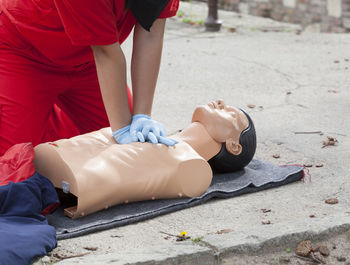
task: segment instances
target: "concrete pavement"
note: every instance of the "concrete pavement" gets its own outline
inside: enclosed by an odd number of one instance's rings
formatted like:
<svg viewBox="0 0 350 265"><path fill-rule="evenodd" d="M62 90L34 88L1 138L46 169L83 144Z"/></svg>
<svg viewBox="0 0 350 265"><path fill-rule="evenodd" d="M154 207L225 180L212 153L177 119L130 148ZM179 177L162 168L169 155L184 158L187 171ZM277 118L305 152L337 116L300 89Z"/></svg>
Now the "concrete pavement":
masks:
<svg viewBox="0 0 350 265"><path fill-rule="evenodd" d="M304 239L329 237L350 229L350 141L349 137L350 121L350 34L329 34L299 33L299 26L275 22L267 19L221 11L220 16L223 21L223 30L218 33L204 32L204 26L187 24L180 21L184 18L195 23L206 17L206 5L202 3L180 3L185 17L168 19L162 62L152 117L164 123L169 133L187 126L195 106L220 98L230 105L238 106L248 111L255 123L258 137L257 157L278 164L311 164L310 171L313 181L300 182L277 188L224 200L213 200L205 204L142 222L60 242L54 253L61 253L65 255L90 254L80 257L63 260L57 264L217 264L226 263L234 253L248 253L282 249ZM174 237L161 233L178 234L185 230L194 241L176 242ZM334 146L321 147L328 136L335 137L339 142ZM131 39L123 45L127 59L131 56ZM337 198L339 203L331 206L323 201L329 198ZM96 247L97 251L88 251L83 247ZM272 158L273 154L280 154L280 159ZM269 213L263 213L261 209L271 209ZM256 108L248 108L247 104L254 104ZM266 220L270 221L269 226L261 223ZM324 167L314 167L320 163Z"/></svg>

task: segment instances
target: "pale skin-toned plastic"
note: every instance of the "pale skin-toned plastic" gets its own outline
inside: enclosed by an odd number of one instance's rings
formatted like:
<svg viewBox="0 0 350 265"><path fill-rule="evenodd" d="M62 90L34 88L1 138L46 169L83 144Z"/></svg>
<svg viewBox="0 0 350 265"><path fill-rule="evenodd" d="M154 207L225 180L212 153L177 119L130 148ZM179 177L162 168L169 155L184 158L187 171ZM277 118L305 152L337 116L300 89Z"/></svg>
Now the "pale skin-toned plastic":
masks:
<svg viewBox="0 0 350 265"><path fill-rule="evenodd" d="M242 151L238 141L241 132L249 126L248 121L244 113L238 109L226 106L222 101L217 101L197 107L194 112L191 124L178 134L171 137L180 141L173 148L161 144L141 143L134 143L126 145L116 144L111 134L111 128L104 128L98 131L50 143L41 144L35 147L35 165L38 172L50 179L56 188L62 188L62 182L69 183L69 191L76 196L78 201L77 206L66 209L65 213L72 218L78 218L109 207L118 204L144 200L200 196L206 191L212 181L212 171L207 161L220 151L222 143L225 142L229 152L238 154Z"/></svg>

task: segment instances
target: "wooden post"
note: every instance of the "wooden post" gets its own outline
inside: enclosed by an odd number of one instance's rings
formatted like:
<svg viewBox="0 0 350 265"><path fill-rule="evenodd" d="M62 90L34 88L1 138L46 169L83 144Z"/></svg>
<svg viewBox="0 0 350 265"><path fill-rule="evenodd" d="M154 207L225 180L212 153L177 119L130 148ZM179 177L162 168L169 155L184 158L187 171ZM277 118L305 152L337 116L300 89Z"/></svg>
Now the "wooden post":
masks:
<svg viewBox="0 0 350 265"><path fill-rule="evenodd" d="M215 32L220 30L222 23L223 22L218 19L218 0L208 0L208 16L204 23L207 31L215 31Z"/></svg>

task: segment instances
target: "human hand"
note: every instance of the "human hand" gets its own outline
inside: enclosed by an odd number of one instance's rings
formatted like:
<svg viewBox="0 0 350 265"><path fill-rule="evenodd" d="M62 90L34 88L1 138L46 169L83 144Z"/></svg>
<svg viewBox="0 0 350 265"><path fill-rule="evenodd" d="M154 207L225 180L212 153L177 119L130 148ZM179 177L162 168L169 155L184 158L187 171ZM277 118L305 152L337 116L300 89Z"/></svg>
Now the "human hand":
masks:
<svg viewBox="0 0 350 265"><path fill-rule="evenodd" d="M133 116L132 121L130 127L130 134L133 141L147 142L151 142L154 144L160 143L169 146L175 145L178 141L167 137L165 127L160 123L151 119L148 115L142 114L137 114Z"/></svg>
<svg viewBox="0 0 350 265"><path fill-rule="evenodd" d="M132 142L136 142L139 140L134 141L130 134L130 125L128 125L120 129L113 132L112 133L112 134L114 138L117 142L119 144L128 144Z"/></svg>

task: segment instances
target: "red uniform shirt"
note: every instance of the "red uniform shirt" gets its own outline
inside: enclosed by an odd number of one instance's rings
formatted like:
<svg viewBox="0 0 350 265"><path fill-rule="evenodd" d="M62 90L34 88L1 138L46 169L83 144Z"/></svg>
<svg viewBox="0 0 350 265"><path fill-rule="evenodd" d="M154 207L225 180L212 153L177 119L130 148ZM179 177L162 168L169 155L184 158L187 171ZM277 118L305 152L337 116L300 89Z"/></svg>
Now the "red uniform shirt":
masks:
<svg viewBox="0 0 350 265"><path fill-rule="evenodd" d="M118 41L121 43L127 38L136 22L136 21L130 10L125 10L124 5L124 0L0 0L0 13L3 11L19 31L15 34L20 34L23 39L29 43L35 49L30 49L44 57L54 64L65 66L70 66L79 65L88 62L93 61L93 56L90 45L105 45L112 44ZM164 18L174 16L178 10L179 0L170 0L168 4L158 18Z"/></svg>

